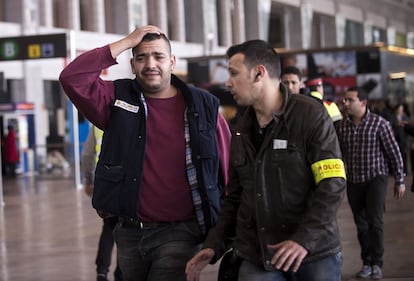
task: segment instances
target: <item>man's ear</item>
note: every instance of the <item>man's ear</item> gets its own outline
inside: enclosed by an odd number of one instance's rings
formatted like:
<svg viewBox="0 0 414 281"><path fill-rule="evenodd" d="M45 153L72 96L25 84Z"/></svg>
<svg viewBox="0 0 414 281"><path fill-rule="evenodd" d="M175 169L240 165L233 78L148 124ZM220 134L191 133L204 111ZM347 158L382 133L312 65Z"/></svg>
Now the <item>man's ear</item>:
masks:
<svg viewBox="0 0 414 281"><path fill-rule="evenodd" d="M130 61L130 63L132 74L135 74L135 71L133 62L133 58L131 58Z"/></svg>
<svg viewBox="0 0 414 281"><path fill-rule="evenodd" d="M260 78L263 77L264 71L264 67L262 65L258 65L256 68L256 72L254 81L256 82L259 81Z"/></svg>
<svg viewBox="0 0 414 281"><path fill-rule="evenodd" d="M175 55L171 55L171 61L170 59L171 63L171 71L173 71L175 67L176 63L176 59Z"/></svg>
<svg viewBox="0 0 414 281"><path fill-rule="evenodd" d="M365 99L361 100L361 101L364 106L368 106L368 100L366 99Z"/></svg>

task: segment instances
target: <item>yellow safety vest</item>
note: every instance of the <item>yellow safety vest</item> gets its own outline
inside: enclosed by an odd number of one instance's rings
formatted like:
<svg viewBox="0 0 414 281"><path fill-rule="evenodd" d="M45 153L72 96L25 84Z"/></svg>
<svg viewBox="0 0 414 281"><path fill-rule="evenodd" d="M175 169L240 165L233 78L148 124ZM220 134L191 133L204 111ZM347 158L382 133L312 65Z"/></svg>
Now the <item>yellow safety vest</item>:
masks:
<svg viewBox="0 0 414 281"><path fill-rule="evenodd" d="M339 109L335 102L331 102L323 99L322 94L316 91L313 91L309 94L313 97L318 99L323 100L323 103L324 106L332 120L334 122L341 120L343 119L342 114Z"/></svg>
<svg viewBox="0 0 414 281"><path fill-rule="evenodd" d="M339 109L335 102L325 101L324 99L323 103L329 115L333 121L334 122L341 120L343 119L342 114Z"/></svg>
<svg viewBox="0 0 414 281"><path fill-rule="evenodd" d="M100 150L101 152L101 148L103 136L103 131L94 126L93 127L94 134L95 140L95 146L96 162L98 161Z"/></svg>

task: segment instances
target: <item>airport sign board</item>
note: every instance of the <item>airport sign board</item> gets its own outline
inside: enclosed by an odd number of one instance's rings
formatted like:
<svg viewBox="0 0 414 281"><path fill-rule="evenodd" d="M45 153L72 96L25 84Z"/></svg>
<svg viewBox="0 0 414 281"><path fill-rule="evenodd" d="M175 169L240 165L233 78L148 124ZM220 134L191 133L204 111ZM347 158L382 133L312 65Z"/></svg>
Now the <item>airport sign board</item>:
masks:
<svg viewBox="0 0 414 281"><path fill-rule="evenodd" d="M67 49L66 44L67 41L65 32L60 34L51 34L28 36L10 37L0 38L0 61L28 60L33 59L39 59L63 57L67 57Z"/></svg>

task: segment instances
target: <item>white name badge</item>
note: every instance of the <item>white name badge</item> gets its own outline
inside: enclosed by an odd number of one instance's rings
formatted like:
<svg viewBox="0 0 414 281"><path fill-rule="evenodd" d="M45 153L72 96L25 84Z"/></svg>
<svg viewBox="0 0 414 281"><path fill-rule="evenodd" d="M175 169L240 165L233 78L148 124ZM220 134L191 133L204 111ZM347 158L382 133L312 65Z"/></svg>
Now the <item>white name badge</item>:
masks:
<svg viewBox="0 0 414 281"><path fill-rule="evenodd" d="M273 139L273 149L287 149L287 140L277 139Z"/></svg>
<svg viewBox="0 0 414 281"><path fill-rule="evenodd" d="M117 98L114 105L130 112L137 113L139 109L139 106L133 105L121 100L118 100Z"/></svg>

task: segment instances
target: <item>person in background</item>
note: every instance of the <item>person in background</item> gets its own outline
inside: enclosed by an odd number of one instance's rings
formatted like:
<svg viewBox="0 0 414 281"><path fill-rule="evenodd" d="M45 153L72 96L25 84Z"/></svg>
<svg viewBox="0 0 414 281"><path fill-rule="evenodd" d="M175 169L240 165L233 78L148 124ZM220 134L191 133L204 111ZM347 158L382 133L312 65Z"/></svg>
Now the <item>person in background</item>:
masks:
<svg viewBox="0 0 414 281"><path fill-rule="evenodd" d="M118 260L124 280L133 281L155 280L160 281L185 280L185 264L195 253L211 227L215 225L225 191L231 134L226 121L219 113L219 100L207 91L186 84L172 73L176 64L176 57L172 54L170 41L158 27L150 25L137 28L124 38L104 46L82 53L60 73L60 82L67 95L83 115L96 126L104 131L100 155L96 168L92 204L102 217L117 216L119 221L114 230L114 238L117 246ZM101 71L117 63L116 58L126 50L132 50L130 66L135 78L104 81L99 76Z"/></svg>
<svg viewBox="0 0 414 281"><path fill-rule="evenodd" d="M247 107L235 125L231 148L228 194L225 198L217 225L209 232L202 249L186 264L187 281L199 280L201 270L209 263L218 260L226 250L226 241L234 240L231 245L235 256L241 259L238 281L286 280L313 281L341 281L342 258L340 238L336 215L345 193L345 171L339 144L333 124L324 107L318 102L303 95L291 94L280 80L280 57L269 43L261 40L252 40L231 47L227 50L229 78L226 83L238 105Z"/></svg>
<svg viewBox="0 0 414 281"><path fill-rule="evenodd" d="M405 113L404 105L400 103L394 107L393 114L390 120L394 133L394 135L399 147L403 162L404 174L407 175L407 164L408 142L408 136L406 132L405 127L409 121L408 117Z"/></svg>
<svg viewBox="0 0 414 281"><path fill-rule="evenodd" d="M337 132L343 154L347 175L347 193L348 201L352 211L357 231L357 236L361 249L362 269L356 274L358 278L370 278L376 280L382 279L383 255L384 251L383 240L383 215L385 208L385 204L389 171L389 162L393 173L395 182L394 193L395 198L401 199L405 192L403 164L402 157L391 126L387 120L367 109L368 95L364 89L357 87L348 88L343 101L346 117L337 125Z"/></svg>
<svg viewBox="0 0 414 281"><path fill-rule="evenodd" d="M300 71L297 67L291 66L289 66L282 69L281 78L282 83L287 87L292 94L299 94L304 90L300 90L305 88L302 81L302 75Z"/></svg>
<svg viewBox="0 0 414 281"><path fill-rule="evenodd" d="M342 114L335 102L326 100L325 101L324 96L323 83L322 78L318 77L314 78L312 78L305 81L305 85L309 88L310 92L310 96L314 97L316 99L321 101L326 109L334 124L339 121L343 118Z"/></svg>
<svg viewBox="0 0 414 281"><path fill-rule="evenodd" d="M17 147L16 139L16 135L14 127L11 125L7 125L8 132L6 136L3 141L3 150L4 148L3 157L3 162L5 166L4 169L6 178L7 177L16 177L16 166L19 161L19 155Z"/></svg>
<svg viewBox="0 0 414 281"><path fill-rule="evenodd" d="M93 193L93 184L96 165L101 147L103 132L94 126L92 126L83 147L81 157L81 171L84 188L86 194L91 197ZM111 217L103 218L103 225L99 240L97 255L95 260L97 275L97 281L108 281L107 275L108 275L112 257L112 252L114 244L113 231L118 221L117 217L113 216ZM114 273L114 280L119 281L123 280L121 271L117 263Z"/></svg>

